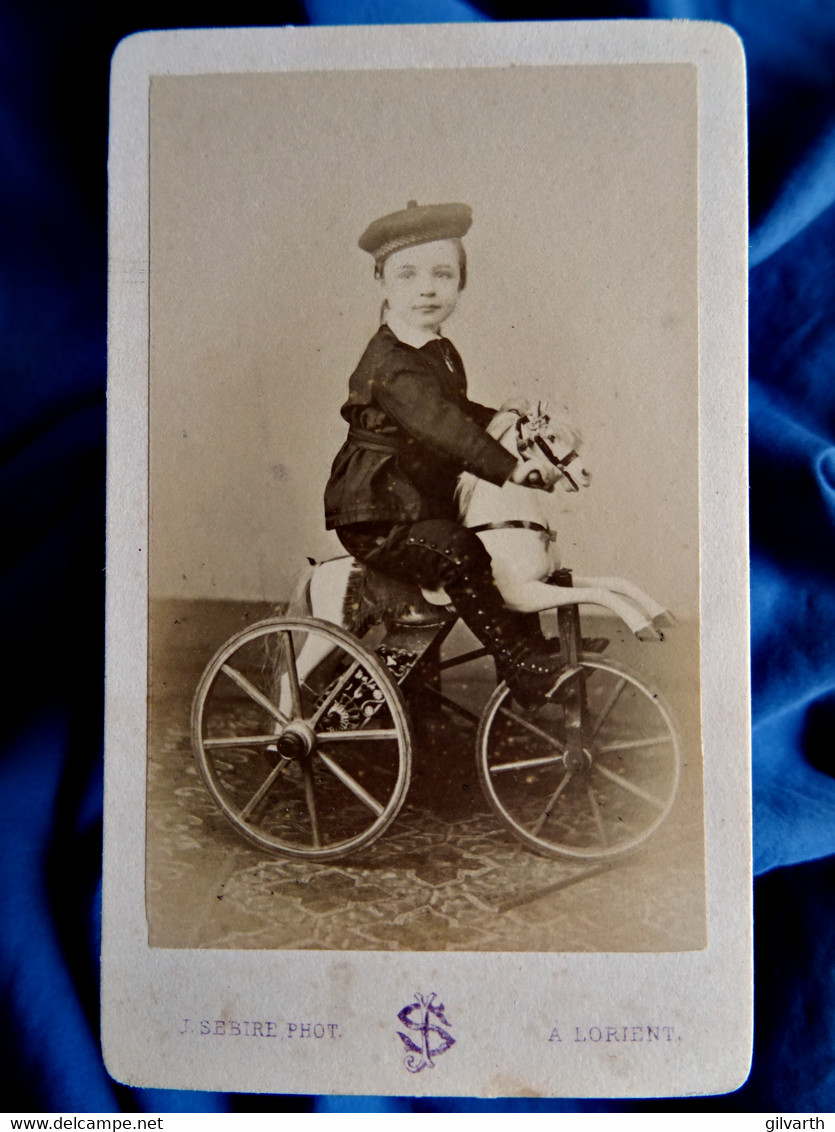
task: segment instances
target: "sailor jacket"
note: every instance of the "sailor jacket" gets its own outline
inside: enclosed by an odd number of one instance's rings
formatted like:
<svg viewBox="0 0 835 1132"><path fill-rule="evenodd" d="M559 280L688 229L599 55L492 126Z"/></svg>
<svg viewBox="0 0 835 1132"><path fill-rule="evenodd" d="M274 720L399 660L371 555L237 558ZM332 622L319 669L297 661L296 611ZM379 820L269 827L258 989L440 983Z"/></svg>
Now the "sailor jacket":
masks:
<svg viewBox="0 0 835 1132"><path fill-rule="evenodd" d="M466 374L458 352L446 338L435 338L419 349L401 341L386 324L372 338L350 380L348 399L340 411L349 425L349 435L334 460L325 493L325 516L328 529L366 521L414 522L426 519L458 519L454 496L457 476L465 470L496 484L505 483L517 460L484 430L495 411L466 398Z"/></svg>

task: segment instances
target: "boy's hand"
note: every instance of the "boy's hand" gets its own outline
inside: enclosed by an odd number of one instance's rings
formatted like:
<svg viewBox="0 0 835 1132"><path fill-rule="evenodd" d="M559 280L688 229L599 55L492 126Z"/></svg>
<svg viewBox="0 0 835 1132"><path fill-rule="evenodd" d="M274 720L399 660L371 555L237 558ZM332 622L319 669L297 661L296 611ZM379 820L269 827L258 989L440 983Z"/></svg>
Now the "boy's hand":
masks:
<svg viewBox="0 0 835 1132"><path fill-rule="evenodd" d="M543 459L535 458L527 460L520 460L510 474L507 481L519 485L549 491L553 490L560 473L556 467Z"/></svg>

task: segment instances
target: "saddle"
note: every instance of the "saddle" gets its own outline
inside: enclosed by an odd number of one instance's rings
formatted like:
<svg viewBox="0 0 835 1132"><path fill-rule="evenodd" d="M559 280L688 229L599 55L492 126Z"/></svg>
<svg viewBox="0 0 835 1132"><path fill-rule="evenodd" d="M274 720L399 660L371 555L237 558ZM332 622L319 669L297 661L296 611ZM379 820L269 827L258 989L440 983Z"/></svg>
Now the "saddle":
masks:
<svg viewBox="0 0 835 1132"><path fill-rule="evenodd" d="M361 635L372 626L382 622L413 627L426 627L446 624L458 616L449 605L441 605L429 602L420 587L403 582L363 564L353 559L343 602L343 622L354 634Z"/></svg>

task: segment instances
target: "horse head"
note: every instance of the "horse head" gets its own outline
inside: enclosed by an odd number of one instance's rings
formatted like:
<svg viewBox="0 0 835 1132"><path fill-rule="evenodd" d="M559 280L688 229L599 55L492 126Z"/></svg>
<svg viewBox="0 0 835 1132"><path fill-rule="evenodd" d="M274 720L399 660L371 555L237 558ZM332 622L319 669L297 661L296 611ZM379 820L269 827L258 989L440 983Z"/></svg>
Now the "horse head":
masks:
<svg viewBox="0 0 835 1132"><path fill-rule="evenodd" d="M560 472L559 481L567 492L575 492L589 484L591 478L578 453L580 442L579 433L567 419L549 415L546 406L538 403L534 411L525 403L514 402L498 411L487 426L487 432L515 456L525 458L535 454L553 464ZM486 489L493 493L498 490L504 497L505 491L478 479L473 473L464 472L459 476L456 497L462 522L470 515L476 490L483 501ZM548 497L536 492L529 492L523 489L521 497L516 486L504 485L514 498L514 516L520 505L522 496L529 496L528 509L540 510Z"/></svg>
<svg viewBox="0 0 835 1132"><path fill-rule="evenodd" d="M580 445L580 435L568 419L549 415L547 403L537 402L535 409L529 409L523 414L513 410L497 414L487 429L508 449L523 458L529 459L537 455L547 460L558 469L560 476L559 481L567 492L576 492L590 484L591 477L578 452Z"/></svg>

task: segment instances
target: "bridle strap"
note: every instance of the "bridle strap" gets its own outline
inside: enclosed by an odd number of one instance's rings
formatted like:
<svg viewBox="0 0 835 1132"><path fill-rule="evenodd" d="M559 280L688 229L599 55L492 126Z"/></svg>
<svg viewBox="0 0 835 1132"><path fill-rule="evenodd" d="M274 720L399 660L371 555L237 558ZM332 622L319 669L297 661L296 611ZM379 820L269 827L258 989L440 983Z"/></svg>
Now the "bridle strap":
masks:
<svg viewBox="0 0 835 1132"><path fill-rule="evenodd" d="M554 459L554 463L561 469L564 469L572 463L580 455L573 449L560 459Z"/></svg>
<svg viewBox="0 0 835 1132"><path fill-rule="evenodd" d="M531 530L546 535L549 541L555 541L556 537L556 533L549 528L541 524L535 522L524 520L506 520L480 524L468 529L477 534L486 531L508 529L524 529Z"/></svg>
<svg viewBox="0 0 835 1132"><path fill-rule="evenodd" d="M541 436L535 435L529 443L535 444L550 463L557 468L568 483L572 491L579 492L579 486L566 468L579 457L577 451L573 449L560 459L556 457ZM525 418L520 415L516 425L517 435L522 439L522 425Z"/></svg>
<svg viewBox="0 0 835 1132"><path fill-rule="evenodd" d="M574 449L561 459L555 457L546 443L541 437L537 436L534 442L536 445L549 461L553 465L558 468L562 475L569 483L573 491L579 491L579 486L567 470L567 466L578 457L578 453Z"/></svg>

